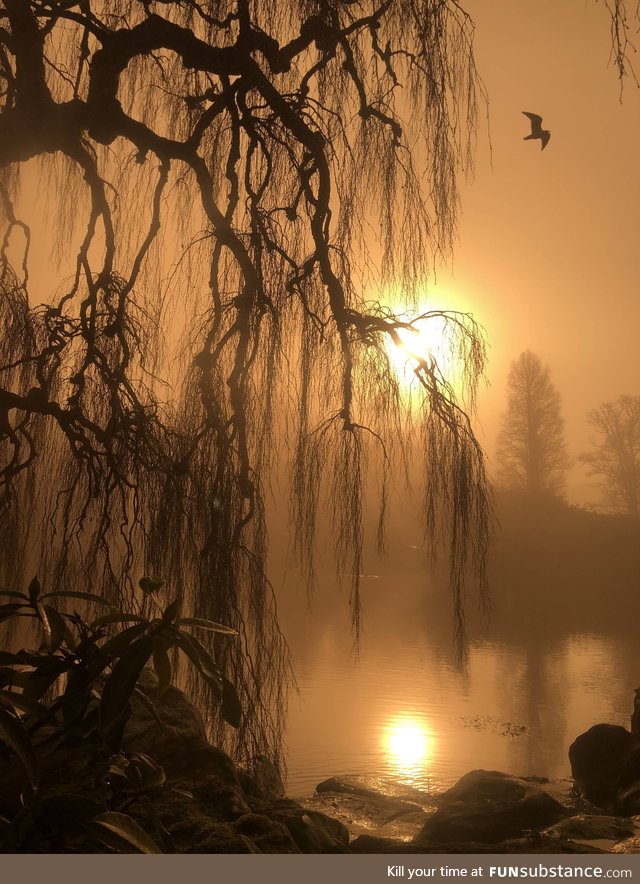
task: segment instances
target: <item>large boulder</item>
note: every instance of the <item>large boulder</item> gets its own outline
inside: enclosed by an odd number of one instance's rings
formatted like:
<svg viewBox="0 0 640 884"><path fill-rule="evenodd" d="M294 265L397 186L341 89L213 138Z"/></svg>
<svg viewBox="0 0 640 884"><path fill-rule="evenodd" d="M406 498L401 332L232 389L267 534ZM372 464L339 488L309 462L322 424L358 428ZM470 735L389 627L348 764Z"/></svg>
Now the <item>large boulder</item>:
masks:
<svg viewBox="0 0 640 884"><path fill-rule="evenodd" d="M495 844L507 840L521 837L532 831L539 831L567 816L569 812L538 784L497 771L475 770L465 775L449 790L442 795L440 805L434 814L429 818L416 838L417 843L426 846L435 842L442 844L454 844L466 842L480 842L486 844Z"/></svg>
<svg viewBox="0 0 640 884"><path fill-rule="evenodd" d="M632 733L619 725L597 724L579 736L569 748L569 758L575 783L583 796L589 801L612 812L629 814L640 813L640 736Z"/></svg>
<svg viewBox="0 0 640 884"><path fill-rule="evenodd" d="M95 850L95 842L86 840L84 821L106 810L122 811L131 816L166 853L348 853L349 833L342 823L281 796L284 790L275 766L266 758L259 759L252 773L241 770L227 754L210 743L201 716L183 692L172 686L161 694L151 673L143 672L144 686L155 708L136 699L124 730L122 750L117 756L101 742L97 734L71 742L50 741L41 752L41 790L43 810L34 821L32 844L51 853L66 849L82 852ZM0 814L13 818L19 805L23 771L0 740ZM64 833L56 828L59 818L70 819ZM56 825L49 825L53 814L57 815Z"/></svg>
<svg viewBox="0 0 640 884"><path fill-rule="evenodd" d="M152 683L145 686L156 708L157 718L142 704L137 704L125 731L124 745L128 752L144 753L162 765L167 777L167 786L154 802L156 816L169 834L174 852L277 853L336 853L348 851L349 835L347 829L339 822L283 797L284 788L274 764L264 757L259 758L252 775L240 770L225 753L208 742L204 725L198 712L182 692L171 686L160 696Z"/></svg>
<svg viewBox="0 0 640 884"><path fill-rule="evenodd" d="M343 822L348 828L352 835L371 834L388 839L399 839L407 843L420 831L428 816L435 808L434 796L412 787L398 783L387 777L354 775L332 777L317 785L315 795L303 801L307 808L321 811Z"/></svg>

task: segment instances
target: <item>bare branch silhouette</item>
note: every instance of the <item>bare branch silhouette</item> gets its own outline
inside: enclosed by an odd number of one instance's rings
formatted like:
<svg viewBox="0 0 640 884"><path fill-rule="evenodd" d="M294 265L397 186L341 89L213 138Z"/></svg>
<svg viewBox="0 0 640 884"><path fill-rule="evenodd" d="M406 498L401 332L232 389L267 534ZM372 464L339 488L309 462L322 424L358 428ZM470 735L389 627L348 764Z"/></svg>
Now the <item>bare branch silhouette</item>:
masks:
<svg viewBox="0 0 640 884"><path fill-rule="evenodd" d="M392 315L371 290L392 283L413 305L435 259L453 247L458 206L457 175L472 167L477 101L484 95L472 61L473 22L457 3L420 0L278 2L86 0L5 0L0 11L0 151L2 243L0 254L0 507L3 533L2 583L20 583L36 569L56 585L88 583L104 593L135 598L139 573L161 575L186 606L238 630L243 640L214 647L243 696L246 711L238 740L249 754L277 750L289 664L266 574L265 491L276 466L289 458L297 548L311 576L313 540L323 493L332 501L337 555L350 574L353 624L359 626L363 485L380 473L380 542L393 454L404 447L406 417L385 345L406 321ZM470 561L483 586L490 508L483 458L465 411L436 365L419 358L414 368L421 383L427 529L432 539L448 539L459 646L464 649L464 569ZM470 405L485 361L482 336L470 317L448 314L465 363Z"/></svg>

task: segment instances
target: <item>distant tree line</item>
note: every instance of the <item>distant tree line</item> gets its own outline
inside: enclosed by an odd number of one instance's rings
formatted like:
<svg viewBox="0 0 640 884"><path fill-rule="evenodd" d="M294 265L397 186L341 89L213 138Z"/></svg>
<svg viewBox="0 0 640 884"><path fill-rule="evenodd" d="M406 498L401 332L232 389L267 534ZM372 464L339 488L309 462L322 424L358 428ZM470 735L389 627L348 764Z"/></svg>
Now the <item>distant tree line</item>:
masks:
<svg viewBox="0 0 640 884"><path fill-rule="evenodd" d="M527 350L512 362L507 380L507 407L497 441L497 480L500 487L524 491L532 495L564 496L567 471L571 463L566 446L560 396L550 379L550 371L537 354ZM579 455L577 459L588 467L589 475L600 477L604 501L615 511L624 513L636 519L640 518L640 396L623 395L616 400L604 404L590 412L587 419L591 429L590 450Z"/></svg>

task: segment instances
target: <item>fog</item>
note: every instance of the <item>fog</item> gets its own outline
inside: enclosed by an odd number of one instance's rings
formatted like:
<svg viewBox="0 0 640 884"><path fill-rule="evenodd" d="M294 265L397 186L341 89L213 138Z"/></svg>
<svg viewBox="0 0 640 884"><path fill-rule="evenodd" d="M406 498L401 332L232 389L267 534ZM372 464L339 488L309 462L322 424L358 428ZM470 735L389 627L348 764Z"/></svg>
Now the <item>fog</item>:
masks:
<svg viewBox="0 0 640 884"><path fill-rule="evenodd" d="M480 124L475 178L464 188L459 243L453 259L453 274L439 273L436 287L448 292L486 327L490 346L488 374L490 385L481 398L480 417L486 448L493 454L500 416L505 410L505 382L510 362L527 348L537 353L548 365L561 397L570 452L574 457L587 446L587 411L622 394L638 395L638 344L640 264L637 259L637 211L640 193L636 146L640 137L640 91L631 78L621 86L612 63L608 16L603 4L546 0L534 5L497 0L491 3L472 2L467 6L476 23L477 63L489 95L488 123ZM597 504L600 498L595 484L577 464L570 476L568 495L573 502ZM538 112L551 132L550 145L541 153L538 142L521 141L530 129L522 110Z"/></svg>
<svg viewBox="0 0 640 884"><path fill-rule="evenodd" d="M569 746L581 732L602 721L628 728L640 675L637 651L640 572L640 167L640 88L630 64L621 80L612 47L610 4L586 0L468 0L463 5L473 19L478 89L468 64L469 19L461 13L425 37L404 0L393 0L337 37L315 6L339 16L362 15L365 4L248 3L248 11L213 20L195 3L119 1L119 17L59 1L22 12L14 0L0 14L0 223L0 591L9 598L0 620L27 617L41 634L7 630L1 712L19 729L37 712L32 729L13 741L0 735L3 762L17 754L35 785L42 721L62 710L61 744L71 719L107 753L120 752L144 668L160 698L173 682L193 693L199 740L224 749L235 786L222 826L262 811L258 774L284 775L288 795L314 803L314 786L332 776L440 793L473 768L557 781L570 792ZM27 682L47 655L57 658L42 689ZM20 810L10 795L0 818L12 838ZM124 786L90 812L122 811ZM551 140L538 141L527 114L540 115ZM243 822L233 846L254 851ZM90 679L72 696L75 663ZM23 38L30 46L28 64L13 60ZM42 82L22 81L35 57ZM112 613L89 623L89 613L102 604ZM415 55L387 48L408 39ZM152 772L154 787L165 782L160 764ZM465 113L471 125L470 152L465 149ZM87 647L99 662L84 668Z"/></svg>

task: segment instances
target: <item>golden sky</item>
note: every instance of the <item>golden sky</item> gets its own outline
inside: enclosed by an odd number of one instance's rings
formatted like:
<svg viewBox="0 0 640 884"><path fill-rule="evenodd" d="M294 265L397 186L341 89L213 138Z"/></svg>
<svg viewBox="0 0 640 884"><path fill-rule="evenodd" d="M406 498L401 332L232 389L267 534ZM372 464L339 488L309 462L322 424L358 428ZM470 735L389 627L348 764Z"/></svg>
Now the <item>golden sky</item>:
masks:
<svg viewBox="0 0 640 884"><path fill-rule="evenodd" d="M623 393L640 394L640 163L640 88L629 78L621 99L617 72L611 63L610 24L604 5L593 0L490 0L469 0L464 5L475 19L477 64L489 95L490 155L486 123L481 122L475 179L464 189L460 241L454 259L453 279L440 272L437 289L448 289L487 329L490 346L489 375L492 387L481 397L481 417L487 449L492 454L499 416L504 409L504 385L510 361L526 348L535 351L550 365L552 378L562 396L570 453L576 455L587 441L586 412ZM522 110L539 113L553 136L543 153L538 142L521 140L531 130ZM570 476L569 495L575 502L598 499L593 484L577 466Z"/></svg>
<svg viewBox="0 0 640 884"><path fill-rule="evenodd" d="M524 349L532 349L550 366L552 378L562 397L570 453L575 456L587 446L587 411L622 394L640 394L639 346L640 342L640 88L628 77L621 100L619 79L611 60L610 23L604 3L589 0L466 0L462 3L476 21L476 61L489 96L488 125L481 107L475 178L463 188L460 238L453 261L453 273L441 267L427 301L428 306L469 310L486 329L490 348L488 374L491 385L480 397L481 441L492 455L500 416L505 407L505 381L509 365ZM581 467L573 468L568 495L576 502L598 501L595 481L587 479ZM540 113L553 136L543 153L536 141L523 141L530 128L522 110ZM25 198L33 200L38 181L25 175ZM46 277L44 267L34 266L35 280Z"/></svg>

